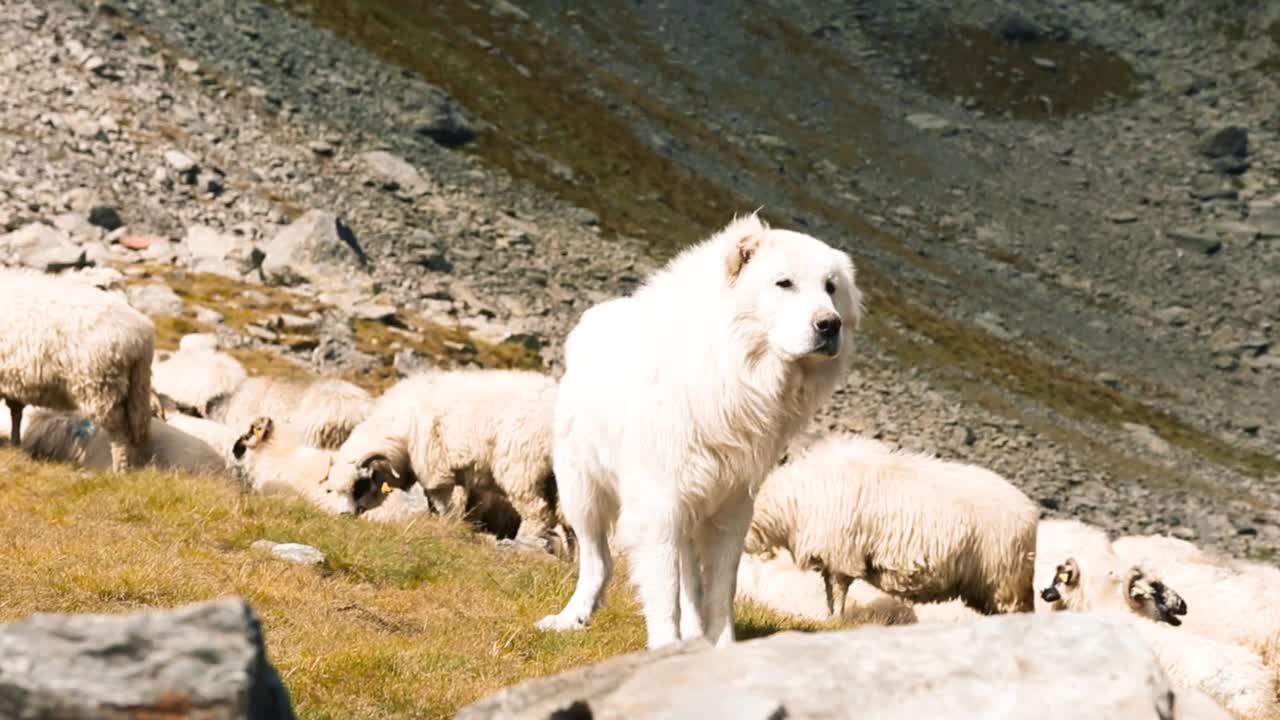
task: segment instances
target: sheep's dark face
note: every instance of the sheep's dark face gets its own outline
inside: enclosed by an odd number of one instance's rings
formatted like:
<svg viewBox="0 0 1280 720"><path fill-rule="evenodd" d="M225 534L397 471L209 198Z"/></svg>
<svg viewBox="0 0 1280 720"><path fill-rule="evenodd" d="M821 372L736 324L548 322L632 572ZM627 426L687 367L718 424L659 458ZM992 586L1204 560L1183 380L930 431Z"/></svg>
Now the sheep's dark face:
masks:
<svg viewBox="0 0 1280 720"><path fill-rule="evenodd" d="M267 417L258 417L251 422L249 430L238 438L232 446L232 454L236 460L241 460L248 449L256 448L268 441L272 435L274 428L273 421Z"/></svg>
<svg viewBox="0 0 1280 720"><path fill-rule="evenodd" d="M394 468L387 457L379 455L367 459L357 466L354 481L351 488L351 500L357 515L378 506L393 489L404 489L402 476Z"/></svg>
<svg viewBox="0 0 1280 720"><path fill-rule="evenodd" d="M1062 609L1065 605L1064 597L1078 587L1080 579L1080 571L1077 561L1073 558L1068 558L1064 563L1057 566L1053 583L1048 587L1044 589L1040 593L1042 600L1053 605L1055 609Z"/></svg>
<svg viewBox="0 0 1280 720"><path fill-rule="evenodd" d="M1187 614L1187 606L1185 600L1177 593L1162 582L1149 576L1141 568L1135 567L1130 570L1126 588L1126 598L1131 608L1137 613L1154 621L1167 623L1173 626L1178 626L1182 623L1178 616Z"/></svg>

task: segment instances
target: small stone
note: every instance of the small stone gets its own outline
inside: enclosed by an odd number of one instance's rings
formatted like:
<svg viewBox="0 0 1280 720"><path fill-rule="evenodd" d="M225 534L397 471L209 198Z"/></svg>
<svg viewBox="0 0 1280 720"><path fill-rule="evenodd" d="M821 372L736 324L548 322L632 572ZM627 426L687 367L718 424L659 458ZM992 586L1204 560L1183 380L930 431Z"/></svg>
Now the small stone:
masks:
<svg viewBox="0 0 1280 720"><path fill-rule="evenodd" d="M165 238L153 235L137 234L125 234L118 238L117 243L123 247L135 250L145 250L153 245L167 243Z"/></svg>
<svg viewBox="0 0 1280 720"><path fill-rule="evenodd" d="M176 172L182 174L186 174L194 172L198 167L197 162L191 157L182 151L176 150L169 150L164 153L164 159L168 166Z"/></svg>
<svg viewBox="0 0 1280 720"><path fill-rule="evenodd" d="M406 349L397 352L394 356L393 361L393 367L398 374L402 377L410 375L422 370L430 367L431 363L421 354L411 349Z"/></svg>
<svg viewBox="0 0 1280 720"><path fill-rule="evenodd" d="M1238 195L1238 191L1224 178L1212 173L1200 173L1193 178L1189 192L1193 198L1205 201L1235 199Z"/></svg>
<svg viewBox="0 0 1280 720"><path fill-rule="evenodd" d="M1138 216L1134 213L1129 211L1114 211L1107 214L1106 218L1112 222L1118 224L1126 224L1135 222L1138 220Z"/></svg>
<svg viewBox="0 0 1280 720"><path fill-rule="evenodd" d="M88 222L96 226L103 228L108 231L113 231L124 225L124 223L119 213L115 208L107 206L95 206L90 211L88 217Z"/></svg>
<svg viewBox="0 0 1280 720"><path fill-rule="evenodd" d="M333 157L336 151L334 145L322 140L319 140L308 143L309 149L318 156L323 157Z"/></svg>
<svg viewBox="0 0 1280 720"><path fill-rule="evenodd" d="M929 132L937 132L943 135L950 135L956 133L956 128L951 122L940 116L930 113L914 113L906 116L905 120L909 124L919 130Z"/></svg>
<svg viewBox="0 0 1280 720"><path fill-rule="evenodd" d="M184 58L177 61L177 66L180 71L189 74L194 74L198 72L200 68L199 63L194 60Z"/></svg>
<svg viewBox="0 0 1280 720"><path fill-rule="evenodd" d="M402 196L413 198L426 194L429 190L429 185L417 168L400 157L384 151L373 151L359 154L358 159L363 165L367 174L385 190L398 192Z"/></svg>
<svg viewBox="0 0 1280 720"><path fill-rule="evenodd" d="M319 564L325 562L325 554L312 546L298 543L278 543L263 539L256 541L250 545L251 549L270 553L278 558L301 564Z"/></svg>
<svg viewBox="0 0 1280 720"><path fill-rule="evenodd" d="M1123 423L1122 425L1139 444L1152 453L1163 455L1170 452L1171 446L1152 429L1148 426L1135 423Z"/></svg>
<svg viewBox="0 0 1280 720"><path fill-rule="evenodd" d="M1232 156L1242 158L1248 155L1248 129L1238 126L1229 126L1210 133L1201 139L1199 147L1201 154L1208 158L1213 159Z"/></svg>
<svg viewBox="0 0 1280 720"><path fill-rule="evenodd" d="M1101 372L1096 375L1096 380L1105 386L1115 389L1119 389L1121 385L1119 377L1109 372Z"/></svg>
<svg viewBox="0 0 1280 720"><path fill-rule="evenodd" d="M1015 14L1000 16L992 25L992 30L1006 40L1011 42L1032 43L1037 42L1043 35L1041 28L1035 23L1023 16Z"/></svg>
<svg viewBox="0 0 1280 720"><path fill-rule="evenodd" d="M1002 318L996 313L989 311L985 311L978 314L974 319L974 324L981 329L1001 340L1012 340L1016 335L1007 328Z"/></svg>
<svg viewBox="0 0 1280 720"><path fill-rule="evenodd" d="M1043 497L1039 499L1039 504L1046 509L1055 511L1060 509L1060 502L1056 498L1050 497Z"/></svg>
<svg viewBox="0 0 1280 720"><path fill-rule="evenodd" d="M962 425L956 428L955 432L957 443L964 446L971 446L975 445L977 438L972 428L966 425Z"/></svg>
<svg viewBox="0 0 1280 720"><path fill-rule="evenodd" d="M141 312L148 315L166 315L175 316L181 314L184 307L184 301L168 285L161 283L152 283L128 288L127 293L129 303Z"/></svg>
<svg viewBox="0 0 1280 720"><path fill-rule="evenodd" d="M384 304L372 303L361 303L352 308L352 315L355 319L395 324L397 321L397 309L393 306Z"/></svg>
<svg viewBox="0 0 1280 720"><path fill-rule="evenodd" d="M1222 242L1217 238L1202 232L1178 229L1166 231L1166 235L1177 245L1186 250L1207 255L1215 255L1222 247Z"/></svg>
<svg viewBox="0 0 1280 720"><path fill-rule="evenodd" d="M204 307L195 307L194 310L197 321L210 325L216 325L224 322L225 316L220 312Z"/></svg>
<svg viewBox="0 0 1280 720"><path fill-rule="evenodd" d="M1192 317L1193 313L1189 308L1182 306L1172 306L1156 311L1153 315L1162 322L1175 326L1182 326L1187 324Z"/></svg>
<svg viewBox="0 0 1280 720"><path fill-rule="evenodd" d="M1050 59L1041 57L1032 57L1032 63L1042 69L1053 72L1057 70L1057 63Z"/></svg>
<svg viewBox="0 0 1280 720"><path fill-rule="evenodd" d="M1213 364L1215 368L1224 371L1231 371L1236 369L1239 363L1235 356L1227 354L1219 354L1214 357Z"/></svg>
<svg viewBox="0 0 1280 720"><path fill-rule="evenodd" d="M245 326L244 331L252 337L261 341L269 343L275 343L279 339L279 335L273 331L255 324Z"/></svg>
<svg viewBox="0 0 1280 720"><path fill-rule="evenodd" d="M1249 215L1248 219L1249 225L1256 228L1260 239L1275 239L1280 238L1280 202L1252 202L1249 207Z"/></svg>

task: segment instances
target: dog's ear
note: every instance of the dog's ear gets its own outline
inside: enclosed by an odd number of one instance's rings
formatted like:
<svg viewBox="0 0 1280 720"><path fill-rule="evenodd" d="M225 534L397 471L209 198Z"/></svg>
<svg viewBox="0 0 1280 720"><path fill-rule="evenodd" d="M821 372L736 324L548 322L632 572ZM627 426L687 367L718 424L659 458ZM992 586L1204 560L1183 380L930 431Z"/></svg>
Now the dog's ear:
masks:
<svg viewBox="0 0 1280 720"><path fill-rule="evenodd" d="M735 220L723 231L729 236L728 251L725 258L727 280L730 286L736 282L742 271L755 255L763 241L767 227L755 212L747 217Z"/></svg>

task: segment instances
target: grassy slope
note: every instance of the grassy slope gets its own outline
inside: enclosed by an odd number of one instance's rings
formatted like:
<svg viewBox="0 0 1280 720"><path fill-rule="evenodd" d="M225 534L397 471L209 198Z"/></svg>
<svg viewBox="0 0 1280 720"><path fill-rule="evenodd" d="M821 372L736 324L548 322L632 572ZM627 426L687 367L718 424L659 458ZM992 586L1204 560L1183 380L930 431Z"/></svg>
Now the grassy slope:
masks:
<svg viewBox="0 0 1280 720"><path fill-rule="evenodd" d="M479 696L523 679L573 668L643 646L643 624L631 594L619 578L611 589L609 605L586 633L543 634L531 625L545 613L558 610L572 590L575 573L570 564L500 552L464 528L428 517L402 527L325 516L296 501L242 495L222 479L148 471L113 477L30 460L17 451L0 450L0 622L37 612L119 612L179 605L234 593L246 597L262 616L271 659L283 675L302 719L444 718ZM328 555L322 567L297 567L247 548L259 538L312 544ZM750 606L741 610L740 631L747 636L766 634L782 628L810 629L814 626L789 622Z"/></svg>

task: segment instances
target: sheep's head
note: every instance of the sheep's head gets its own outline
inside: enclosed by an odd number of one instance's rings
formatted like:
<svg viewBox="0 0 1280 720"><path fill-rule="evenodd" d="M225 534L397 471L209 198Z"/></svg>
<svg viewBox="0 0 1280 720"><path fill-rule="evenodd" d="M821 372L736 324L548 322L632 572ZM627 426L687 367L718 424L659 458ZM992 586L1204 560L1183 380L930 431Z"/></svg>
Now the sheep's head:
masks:
<svg viewBox="0 0 1280 720"><path fill-rule="evenodd" d="M150 392L150 410L152 417L162 420L167 420L167 406L172 404L171 400L166 404L167 396L163 396L153 389Z"/></svg>
<svg viewBox="0 0 1280 720"><path fill-rule="evenodd" d="M270 439L274 431L274 422L268 417L259 417L254 419L251 423L248 431L239 437L233 445L232 452L237 461L242 458L247 450L259 447Z"/></svg>
<svg viewBox="0 0 1280 720"><path fill-rule="evenodd" d="M1064 596L1078 588L1081 575L1077 561L1073 558L1067 558L1065 562L1057 566L1053 582L1050 586L1043 589L1040 594L1045 602L1053 604L1055 609L1062 609L1065 605Z"/></svg>
<svg viewBox="0 0 1280 720"><path fill-rule="evenodd" d="M336 458L324 482L326 492L344 497L347 503L357 515L378 506L393 489L405 489L413 484L413 479L397 471L389 458L381 454L375 454L354 462Z"/></svg>
<svg viewBox="0 0 1280 720"><path fill-rule="evenodd" d="M1182 623L1178 616L1187 614L1187 605L1181 596L1158 579L1152 578L1142 569L1135 566L1130 569L1125 585L1125 598L1133 612L1158 622L1164 622L1174 626L1178 626Z"/></svg>

